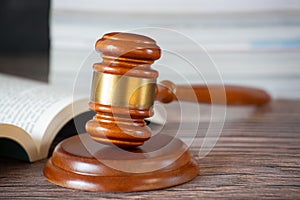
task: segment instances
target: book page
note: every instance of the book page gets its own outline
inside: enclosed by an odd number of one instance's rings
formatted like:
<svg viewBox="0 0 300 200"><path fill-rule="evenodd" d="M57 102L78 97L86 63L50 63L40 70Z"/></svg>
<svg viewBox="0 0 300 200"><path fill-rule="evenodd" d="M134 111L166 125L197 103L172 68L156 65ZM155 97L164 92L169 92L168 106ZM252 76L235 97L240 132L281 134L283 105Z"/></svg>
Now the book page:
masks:
<svg viewBox="0 0 300 200"><path fill-rule="evenodd" d="M62 91L54 90L50 87L47 84L29 80L16 78L14 77L0 74L0 112L0 122L15 125L25 130L26 132L31 133L34 128L36 123L42 114L52 105L62 99L70 95Z"/></svg>
<svg viewBox="0 0 300 200"><path fill-rule="evenodd" d="M56 134L64 124L73 117L72 110L72 93L52 87L45 83L24 79L6 75L0 74L0 124L12 124L26 131L31 137L35 143L39 155L43 157L47 154L49 145ZM47 140L43 142L45 147L46 142L47 143L46 148L41 147L41 144L44 139L47 131ZM57 121L55 121L54 117L58 117ZM11 135L11 139L15 137L15 135ZM54 121L56 124L51 125ZM68 113L63 113L64 111Z"/></svg>

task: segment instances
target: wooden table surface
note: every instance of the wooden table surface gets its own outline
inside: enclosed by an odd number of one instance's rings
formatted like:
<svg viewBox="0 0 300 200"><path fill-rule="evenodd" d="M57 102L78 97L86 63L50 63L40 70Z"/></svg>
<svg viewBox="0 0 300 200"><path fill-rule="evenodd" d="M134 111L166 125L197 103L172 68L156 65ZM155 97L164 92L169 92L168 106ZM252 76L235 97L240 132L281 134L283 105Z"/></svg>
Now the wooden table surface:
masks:
<svg viewBox="0 0 300 200"><path fill-rule="evenodd" d="M46 199L50 198L73 199L167 199L300 199L300 100L275 100L270 104L260 108L252 109L236 108L227 110L227 115L225 125L216 146L213 149L206 157L199 159L199 143L195 142L190 149L192 153L200 164L200 170L199 175L192 181L186 184L162 190L132 193L102 193L78 191L59 187L48 182L43 176L43 169L45 160L30 164L14 160L4 158L0 158L0 199ZM204 121L200 126L198 132L205 132L209 123ZM177 125L171 122L164 130L169 131Z"/></svg>

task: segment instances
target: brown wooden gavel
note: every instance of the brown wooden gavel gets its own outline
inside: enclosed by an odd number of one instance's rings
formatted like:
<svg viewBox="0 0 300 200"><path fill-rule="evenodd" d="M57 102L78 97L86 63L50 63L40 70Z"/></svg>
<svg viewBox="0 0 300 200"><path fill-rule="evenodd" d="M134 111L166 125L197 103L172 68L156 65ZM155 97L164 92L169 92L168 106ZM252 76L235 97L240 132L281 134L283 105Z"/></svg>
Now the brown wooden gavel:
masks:
<svg viewBox="0 0 300 200"><path fill-rule="evenodd" d="M165 103L175 100L188 101L203 103L225 104L230 105L262 105L270 102L270 96L264 91L259 89L246 87L214 85L210 86L201 85L183 86L177 86L170 81L166 81L156 84L156 79L159 73L151 68L151 64L156 60L160 58L161 51L153 39L141 35L126 33L116 33L107 33L96 42L95 49L102 54L103 61L100 63L95 63L93 67L94 71L91 99L89 107L97 113L86 125L86 130L95 141L108 144L112 143L118 146L125 148L140 146L151 137L151 132L143 120L153 115L152 107L154 99ZM211 94L217 94L222 92L226 94L226 98L214 98L212 102Z"/></svg>
<svg viewBox="0 0 300 200"><path fill-rule="evenodd" d="M151 68L151 64L160 57L161 51L153 39L141 35L125 33L108 33L95 43L96 50L102 54L103 62L93 64L93 80L89 108L97 113L95 117L86 123L86 133L71 137L61 142L55 149L52 156L48 161L44 170L45 177L50 181L61 186L80 190L117 192L124 191L140 191L158 189L178 185L191 180L199 174L199 167L197 161L190 155L187 145L178 138L165 134L163 130L151 137L151 129L147 127L144 119L153 115L153 104L155 100L167 103L176 100L191 101L195 102L234 105L261 105L267 103L270 99L267 93L258 89L234 86L208 85L177 86L168 80L155 84L159 73Z"/></svg>

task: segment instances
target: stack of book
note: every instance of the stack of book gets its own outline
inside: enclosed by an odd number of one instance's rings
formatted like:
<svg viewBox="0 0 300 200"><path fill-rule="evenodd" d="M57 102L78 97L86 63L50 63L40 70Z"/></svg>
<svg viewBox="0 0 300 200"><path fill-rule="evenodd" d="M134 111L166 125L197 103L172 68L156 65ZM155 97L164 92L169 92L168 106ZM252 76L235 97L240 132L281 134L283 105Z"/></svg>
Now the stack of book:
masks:
<svg viewBox="0 0 300 200"><path fill-rule="evenodd" d="M117 1L77 0L52 0L50 28L51 32L51 59L50 80L53 84L72 88L77 79L78 73L90 79L92 71L92 63L101 61L100 55L94 52L94 42L106 33L115 31L140 33L151 37L157 41L159 46L163 49L163 56L153 67L160 71L160 79L168 79L179 84L193 83L204 84L222 83L260 87L269 91L274 98L300 98L300 2L293 0L229 0L225 1L219 0L172 0L143 2L137 0ZM89 81L85 81L82 88L89 88Z"/></svg>

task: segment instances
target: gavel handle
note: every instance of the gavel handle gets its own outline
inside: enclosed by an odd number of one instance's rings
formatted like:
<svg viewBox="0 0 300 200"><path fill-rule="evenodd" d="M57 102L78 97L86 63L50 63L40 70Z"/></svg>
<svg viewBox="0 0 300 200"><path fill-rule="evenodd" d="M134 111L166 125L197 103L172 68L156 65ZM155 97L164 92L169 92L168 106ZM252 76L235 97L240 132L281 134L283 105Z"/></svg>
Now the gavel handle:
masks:
<svg viewBox="0 0 300 200"><path fill-rule="evenodd" d="M226 85L212 85L208 86L204 85L193 85L189 86L185 85L176 85L169 81L162 81L161 83L157 84L156 95L155 99L164 103L168 103L175 100L204 103L210 104L231 105L262 105L268 103L271 99L268 93L263 90L255 88L238 86ZM222 95L225 91L226 100ZM226 101L225 103L224 98Z"/></svg>

